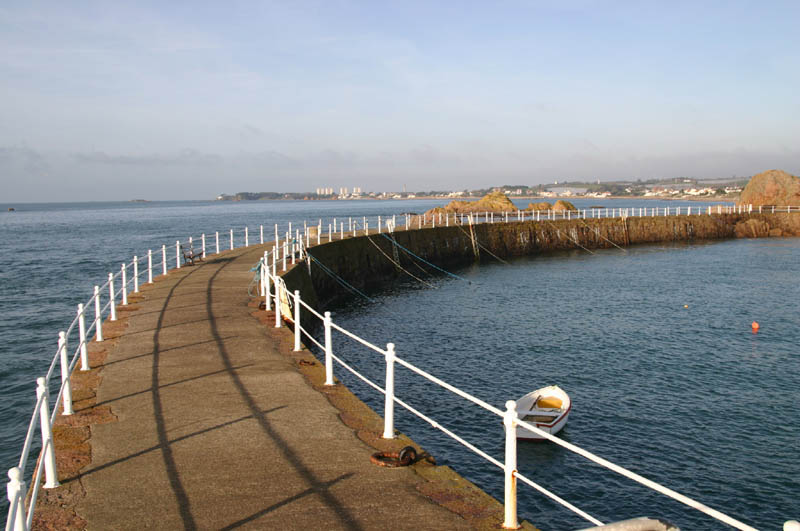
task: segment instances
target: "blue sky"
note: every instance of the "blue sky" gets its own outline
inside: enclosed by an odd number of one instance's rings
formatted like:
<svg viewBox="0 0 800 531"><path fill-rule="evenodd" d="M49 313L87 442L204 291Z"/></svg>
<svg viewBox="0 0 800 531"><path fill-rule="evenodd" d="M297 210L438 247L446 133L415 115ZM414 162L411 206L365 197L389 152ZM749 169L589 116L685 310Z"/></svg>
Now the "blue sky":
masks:
<svg viewBox="0 0 800 531"><path fill-rule="evenodd" d="M800 7L797 2L601 2L597 1L397 2L11 2L0 4L0 202L45 200L200 199L241 191L309 191L321 186L360 186L366 190L414 190L474 188L503 184L535 184L557 180L746 176L774 167L800 173L800 38L797 31Z"/></svg>

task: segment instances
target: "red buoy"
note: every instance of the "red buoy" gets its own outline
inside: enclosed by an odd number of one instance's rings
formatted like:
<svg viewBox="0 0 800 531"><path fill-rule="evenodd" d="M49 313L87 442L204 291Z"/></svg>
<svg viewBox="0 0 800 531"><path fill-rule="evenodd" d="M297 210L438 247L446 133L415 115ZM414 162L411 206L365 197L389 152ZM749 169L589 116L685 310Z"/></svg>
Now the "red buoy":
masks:
<svg viewBox="0 0 800 531"><path fill-rule="evenodd" d="M753 331L758 331L760 327L759 323L755 321L753 321L751 325Z"/></svg>

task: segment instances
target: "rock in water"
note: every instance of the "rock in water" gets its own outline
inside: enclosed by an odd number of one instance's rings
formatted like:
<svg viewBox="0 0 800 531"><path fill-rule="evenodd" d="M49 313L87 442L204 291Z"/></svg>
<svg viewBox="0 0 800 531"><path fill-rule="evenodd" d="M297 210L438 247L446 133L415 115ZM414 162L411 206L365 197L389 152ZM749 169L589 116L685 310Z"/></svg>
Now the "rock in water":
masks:
<svg viewBox="0 0 800 531"><path fill-rule="evenodd" d="M427 212L426 214L443 212L456 213L461 213L506 212L514 212L519 210L503 192L491 192L479 200L474 202L462 201L452 201L442 209L441 207Z"/></svg>
<svg viewBox="0 0 800 531"><path fill-rule="evenodd" d="M752 177L742 192L739 201L739 205L770 206L800 206L800 179L781 170L769 170Z"/></svg>
<svg viewBox="0 0 800 531"><path fill-rule="evenodd" d="M535 203L529 203L528 210L537 211L545 211L552 210L553 205L548 202L539 202Z"/></svg>
<svg viewBox="0 0 800 531"><path fill-rule="evenodd" d="M570 202L563 200L557 200L553 207L553 211L573 211L577 210L575 206Z"/></svg>

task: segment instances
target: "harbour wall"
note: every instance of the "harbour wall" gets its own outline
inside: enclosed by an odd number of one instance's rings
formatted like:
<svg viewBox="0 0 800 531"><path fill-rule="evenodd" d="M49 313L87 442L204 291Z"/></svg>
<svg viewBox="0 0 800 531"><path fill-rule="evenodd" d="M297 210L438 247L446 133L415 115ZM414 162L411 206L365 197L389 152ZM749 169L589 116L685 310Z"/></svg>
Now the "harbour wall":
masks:
<svg viewBox="0 0 800 531"><path fill-rule="evenodd" d="M727 239L739 237L800 236L800 213L725 213L717 214L576 219L486 223L472 225L430 226L408 230L400 229L391 234L371 232L369 236L350 237L313 246L308 250L313 259L310 268L305 263L288 271L283 277L288 289L301 291L307 303L320 310L353 296L342 284L341 280L362 291L368 291L408 275L404 270L419 274L416 264L421 264L412 254L445 269L462 266L480 260L496 260L492 255L505 259L573 249L598 249L664 242L686 242ZM423 265L428 271L434 269Z"/></svg>

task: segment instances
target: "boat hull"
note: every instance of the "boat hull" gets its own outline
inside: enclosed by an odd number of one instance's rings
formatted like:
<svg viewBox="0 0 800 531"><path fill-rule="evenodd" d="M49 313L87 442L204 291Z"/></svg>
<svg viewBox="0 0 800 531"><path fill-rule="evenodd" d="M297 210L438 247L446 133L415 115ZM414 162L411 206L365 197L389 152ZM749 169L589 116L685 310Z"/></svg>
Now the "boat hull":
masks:
<svg viewBox="0 0 800 531"><path fill-rule="evenodd" d="M517 400L517 412L520 419L551 435L559 433L566 425L571 409L571 398L559 387L554 385L531 392ZM516 431L516 439L534 441L544 441L546 438L525 428L517 426Z"/></svg>

